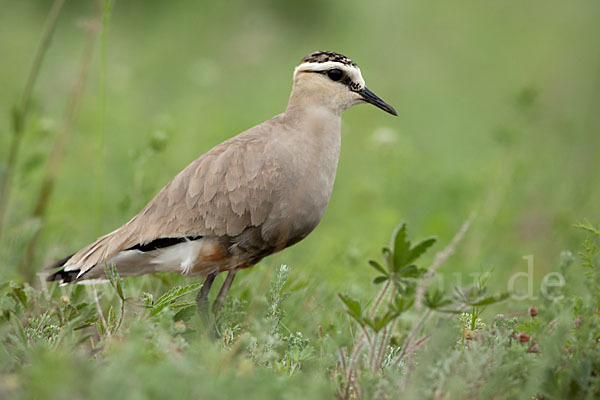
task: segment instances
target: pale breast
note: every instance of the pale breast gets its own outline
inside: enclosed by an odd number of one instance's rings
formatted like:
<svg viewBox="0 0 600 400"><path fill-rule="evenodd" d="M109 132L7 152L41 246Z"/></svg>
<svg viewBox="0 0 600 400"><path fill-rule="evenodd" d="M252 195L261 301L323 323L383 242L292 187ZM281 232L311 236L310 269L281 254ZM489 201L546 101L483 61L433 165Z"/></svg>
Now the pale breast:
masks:
<svg viewBox="0 0 600 400"><path fill-rule="evenodd" d="M288 245L294 244L308 235L320 222L326 210L331 195L336 173L340 149L340 138L339 123L315 125L311 130L299 130L283 137L274 142L272 154L276 154L277 162L281 167L281 178L279 189L274 194L276 200L273 208L262 229L263 237L270 242L276 241Z"/></svg>

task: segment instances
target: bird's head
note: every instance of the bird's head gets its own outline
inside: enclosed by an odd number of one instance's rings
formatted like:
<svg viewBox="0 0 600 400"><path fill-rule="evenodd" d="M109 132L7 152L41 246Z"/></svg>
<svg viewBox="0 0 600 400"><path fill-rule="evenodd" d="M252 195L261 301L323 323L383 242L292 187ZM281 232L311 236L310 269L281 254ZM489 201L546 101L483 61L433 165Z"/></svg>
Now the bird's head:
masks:
<svg viewBox="0 0 600 400"><path fill-rule="evenodd" d="M295 91L304 102L308 102L313 105L322 105L329 108L338 115L355 104L369 103L397 117L397 111L367 88L358 65L348 58L338 53L323 51L312 53L303 58L294 71L294 86L292 94L293 98Z"/></svg>

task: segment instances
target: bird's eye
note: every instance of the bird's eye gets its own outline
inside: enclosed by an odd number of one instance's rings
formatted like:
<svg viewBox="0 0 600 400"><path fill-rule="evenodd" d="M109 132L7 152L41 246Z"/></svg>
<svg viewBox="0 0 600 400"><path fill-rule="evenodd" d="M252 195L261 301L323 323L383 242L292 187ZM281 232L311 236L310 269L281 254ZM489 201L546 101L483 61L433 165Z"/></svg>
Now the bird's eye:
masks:
<svg viewBox="0 0 600 400"><path fill-rule="evenodd" d="M327 70L327 75L330 79L334 81L338 81L343 77L343 73L341 70L337 69L332 69L328 71Z"/></svg>

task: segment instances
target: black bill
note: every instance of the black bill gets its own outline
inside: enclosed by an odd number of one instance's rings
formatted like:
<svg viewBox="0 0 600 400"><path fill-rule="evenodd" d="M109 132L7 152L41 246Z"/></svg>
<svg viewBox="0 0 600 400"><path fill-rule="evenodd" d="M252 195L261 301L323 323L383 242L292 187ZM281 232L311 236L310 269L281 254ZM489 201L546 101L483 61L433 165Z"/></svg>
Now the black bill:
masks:
<svg viewBox="0 0 600 400"><path fill-rule="evenodd" d="M360 89L355 91L364 99L364 101L369 103L395 116L399 115L394 108L372 92L372 91L365 87L364 89Z"/></svg>

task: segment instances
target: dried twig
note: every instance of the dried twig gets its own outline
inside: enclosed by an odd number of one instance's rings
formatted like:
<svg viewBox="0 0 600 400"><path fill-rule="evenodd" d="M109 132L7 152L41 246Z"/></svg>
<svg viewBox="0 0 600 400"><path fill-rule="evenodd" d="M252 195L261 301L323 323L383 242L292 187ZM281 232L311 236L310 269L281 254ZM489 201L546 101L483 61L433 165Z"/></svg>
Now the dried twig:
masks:
<svg viewBox="0 0 600 400"><path fill-rule="evenodd" d="M13 132L11 144L9 150L7 163L3 179L0 182L0 239L2 238L5 217L10 199L11 185L19 154L22 140L25 130L25 124L29 110L31 96L36 83L43 60L51 42L51 38L53 34L61 11L64 4L64 0L55 0L47 18L42 36L36 50L20 101L13 111Z"/></svg>
<svg viewBox="0 0 600 400"><path fill-rule="evenodd" d="M101 232L102 216L102 196L104 180L104 171L103 164L105 156L105 147L104 143L105 129L106 101L106 92L107 58L108 39L110 19L114 1L112 0L98 0L99 11L102 15L101 20L99 76L98 83L99 92L98 129L98 150L96 168L96 197L95 205L96 229L98 236Z"/></svg>
<svg viewBox="0 0 600 400"><path fill-rule="evenodd" d="M93 21L84 27L88 34L88 41L82 57L80 70L76 81L72 89L59 134L52 150L38 196L34 210L32 214L32 218L36 218L43 219L51 196L54 188L60 165L75 119L77 115L91 63L97 31L97 23ZM21 268L27 278L31 275L31 265L35 257L35 248L42 228L41 224L28 243L20 264Z"/></svg>
<svg viewBox="0 0 600 400"><path fill-rule="evenodd" d="M454 252L456 247L468 230L477 213L471 212L470 216L466 220L447 246L441 251L437 253L432 264L428 269L428 270L420 284L417 288L415 305L417 310L421 310L422 306L424 295L431 283L436 272L447 260Z"/></svg>
<svg viewBox="0 0 600 400"><path fill-rule="evenodd" d="M339 351L340 360L341 370L342 375L346 376L347 366L346 361L346 357L342 348L340 348Z"/></svg>
<svg viewBox="0 0 600 400"><path fill-rule="evenodd" d="M376 360L376 364L374 367L374 371L378 370L380 369L386 354L385 350L389 347L390 341L394 330L395 322L396 321L393 321L388 329L387 330L382 341L382 346L380 346L379 352L378 356Z"/></svg>
<svg viewBox="0 0 600 400"><path fill-rule="evenodd" d="M364 344L364 336L361 335L355 347L349 362L348 367L348 372L346 377L347 379L346 386L345 386L343 398L345 399L349 398L350 387L353 386L353 377L360 352Z"/></svg>
<svg viewBox="0 0 600 400"><path fill-rule="evenodd" d="M418 333L427 319L428 319L432 312L429 308L418 323L414 325L403 345L402 350L400 354L394 363L394 366L397 366L404 357L405 355L409 354L410 349L412 348L411 343Z"/></svg>
<svg viewBox="0 0 600 400"><path fill-rule="evenodd" d="M389 326L384 327L382 340L381 340L378 353L372 365L373 373L380 369L385 355L385 351L388 347L390 342L391 337L393 333L397 317L390 322ZM388 304L393 303L397 290L397 286L394 285L391 292L389 297Z"/></svg>

